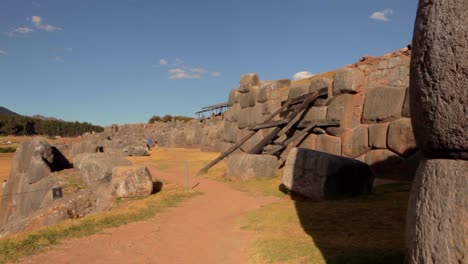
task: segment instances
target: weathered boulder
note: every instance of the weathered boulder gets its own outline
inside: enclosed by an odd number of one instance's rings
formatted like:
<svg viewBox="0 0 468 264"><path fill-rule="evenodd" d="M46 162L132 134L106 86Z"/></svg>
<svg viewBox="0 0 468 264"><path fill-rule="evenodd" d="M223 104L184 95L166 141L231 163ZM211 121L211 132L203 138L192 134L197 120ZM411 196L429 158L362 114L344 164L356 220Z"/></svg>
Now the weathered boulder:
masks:
<svg viewBox="0 0 468 264"><path fill-rule="evenodd" d="M227 160L227 171L226 176L229 178L238 178L244 180L255 178L272 178L276 176L278 168L277 159L275 156L267 155L259 155L240 153L236 153L229 156Z"/></svg>
<svg viewBox="0 0 468 264"><path fill-rule="evenodd" d="M251 73L241 76L240 81L239 91L242 93L247 93L249 92L251 87L260 85L259 84L259 78L257 74L253 73Z"/></svg>
<svg viewBox="0 0 468 264"><path fill-rule="evenodd" d="M137 145L133 145L128 147L128 155L131 156L145 156L149 155L148 149L147 146ZM181 137L184 138L185 138L183 134ZM179 140L180 143L183 140Z"/></svg>
<svg viewBox="0 0 468 264"><path fill-rule="evenodd" d="M333 82L333 94L336 95L342 93L356 92L363 84L365 79L363 72L357 69L353 68L342 68L336 72Z"/></svg>
<svg viewBox="0 0 468 264"><path fill-rule="evenodd" d="M77 155L83 153L95 153L97 149L100 145L97 141L93 140L82 139L84 140L83 141L74 143L73 142L72 147L70 151L70 157L73 158Z"/></svg>
<svg viewBox="0 0 468 264"><path fill-rule="evenodd" d="M0 227L0 238L14 233L34 230L40 227L55 224L68 219L76 219L97 211L98 210L103 210L109 207L111 205L105 201L99 200L91 190L82 190L80 192L68 195L62 199L51 201L47 206L39 208L30 215L26 217L12 221ZM99 204L99 209L98 208L98 202Z"/></svg>
<svg viewBox="0 0 468 264"><path fill-rule="evenodd" d="M121 198L139 197L144 196L149 196L152 192L153 185L152 182L152 178L147 168L143 166L116 166L112 171L112 179L111 184L114 191L116 197Z"/></svg>
<svg viewBox="0 0 468 264"><path fill-rule="evenodd" d="M374 123L390 121L394 120L401 117L403 105L406 89L401 88L383 87L377 87L368 89L363 111L362 118L362 123Z"/></svg>
<svg viewBox="0 0 468 264"><path fill-rule="evenodd" d="M402 156L408 156L416 151L416 144L412 128L411 121L409 118L401 118L392 122L391 122L388 128L388 136L387 140L388 148L394 152Z"/></svg>
<svg viewBox="0 0 468 264"><path fill-rule="evenodd" d="M371 148L378 149L383 149L387 148L387 134L389 123L380 123L376 124L373 124L369 125L369 145Z"/></svg>
<svg viewBox="0 0 468 264"><path fill-rule="evenodd" d="M365 163L349 158L339 156L302 148L293 148L289 154L284 169L282 182L287 188L293 192L317 201L328 199L333 199L345 196L356 196L361 194L370 192L372 190L373 178L372 172Z"/></svg>
<svg viewBox="0 0 468 264"><path fill-rule="evenodd" d="M410 111L417 143L427 157L440 158L459 158L468 160L468 124L467 120L468 106L468 91L467 87L468 81L468 33L467 22L468 6L465 0L453 0L440 2L433 2L425 0L421 0L419 6L413 39L410 76Z"/></svg>
<svg viewBox="0 0 468 264"><path fill-rule="evenodd" d="M111 155L104 153L84 153L77 156L74 161L74 166L79 172L80 176L83 180L83 181L89 185L94 185L102 183L107 183L111 181L112 177L112 171L114 167L121 166L130 166L131 162L121 157Z"/></svg>
<svg viewBox="0 0 468 264"><path fill-rule="evenodd" d="M365 125L361 125L357 127L344 133L341 138L342 146L342 156L354 158L363 154L370 150L368 142L369 142L368 137L368 127Z"/></svg>
<svg viewBox="0 0 468 264"><path fill-rule="evenodd" d="M466 221L468 217L468 201L465 196L468 189L468 161L460 160L437 159L429 160L425 159L420 164L412 187L407 215L406 228L406 245L408 249L407 258L407 263L466 263L468 244L468 239L466 227Z"/></svg>
<svg viewBox="0 0 468 264"><path fill-rule="evenodd" d="M33 213L45 203L51 199L50 195L51 189L57 181L54 177L50 177L51 172L59 171L64 169L71 168L70 164L58 150L52 146L43 138L36 137L31 140L26 140L21 143L13 159L8 182L3 192L0 210L0 226L11 221L16 221ZM22 195L13 195L21 192Z"/></svg>

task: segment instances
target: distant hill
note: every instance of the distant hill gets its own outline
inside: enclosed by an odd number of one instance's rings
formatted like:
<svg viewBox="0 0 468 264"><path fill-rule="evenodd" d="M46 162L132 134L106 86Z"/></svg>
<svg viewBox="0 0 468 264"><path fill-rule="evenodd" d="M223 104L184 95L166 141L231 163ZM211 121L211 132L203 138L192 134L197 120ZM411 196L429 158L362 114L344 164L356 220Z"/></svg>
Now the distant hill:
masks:
<svg viewBox="0 0 468 264"><path fill-rule="evenodd" d="M61 121L65 122L64 120L53 117L48 117L40 115L35 115L31 116L31 118L43 120Z"/></svg>
<svg viewBox="0 0 468 264"><path fill-rule="evenodd" d="M12 111L4 107L0 106L0 115L5 115L16 116L20 116L19 114Z"/></svg>

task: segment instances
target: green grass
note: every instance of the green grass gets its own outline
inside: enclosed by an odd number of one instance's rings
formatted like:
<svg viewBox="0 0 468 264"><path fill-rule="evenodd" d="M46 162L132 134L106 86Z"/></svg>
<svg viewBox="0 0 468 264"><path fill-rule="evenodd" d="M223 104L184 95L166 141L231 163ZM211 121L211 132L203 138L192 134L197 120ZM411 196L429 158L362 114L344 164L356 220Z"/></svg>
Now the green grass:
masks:
<svg viewBox="0 0 468 264"><path fill-rule="evenodd" d="M16 148L11 147L7 147L3 148L5 147L0 147L0 153L14 153L16 150Z"/></svg>
<svg viewBox="0 0 468 264"><path fill-rule="evenodd" d="M251 212L240 220L241 229L252 230L258 234L251 250L251 263L323 263L332 264L350 263L354 264L375 263L389 264L398 263L403 263L404 251L404 223L410 186L406 183L399 183L395 184L388 184L376 187L373 194L358 198L335 201L313 202L301 200L296 201L284 199Z"/></svg>
<svg viewBox="0 0 468 264"><path fill-rule="evenodd" d="M121 226L131 222L144 220L153 217L159 212L165 208L175 206L181 202L200 193L192 191L187 191L178 187L164 185L164 191L152 196L138 200L133 200L126 205L128 206L123 206L121 201L118 207L106 212L99 214L87 216L81 219L75 220L68 220L53 226L45 227L29 233L21 234L6 238L0 240L0 263L12 262L24 257L38 253L46 249L64 239L73 238L91 235L99 232L106 228Z"/></svg>

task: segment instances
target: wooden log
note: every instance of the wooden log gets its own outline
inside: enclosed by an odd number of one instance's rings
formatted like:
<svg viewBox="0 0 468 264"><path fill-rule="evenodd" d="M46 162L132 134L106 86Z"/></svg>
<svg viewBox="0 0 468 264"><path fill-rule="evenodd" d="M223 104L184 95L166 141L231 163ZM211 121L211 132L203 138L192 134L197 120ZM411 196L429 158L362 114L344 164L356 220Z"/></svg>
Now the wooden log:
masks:
<svg viewBox="0 0 468 264"><path fill-rule="evenodd" d="M303 110L307 108L308 105L318 98L318 97L327 93L327 91L318 91L312 94L307 94L304 100L294 111L289 111L287 119L292 120L283 128L277 127L274 129L258 143L250 150L247 152L250 154L258 154L262 152L265 146L269 144L273 139L280 136L285 133L295 125L300 119L299 115Z"/></svg>
<svg viewBox="0 0 468 264"><path fill-rule="evenodd" d="M254 131L262 129L274 127L284 125L290 122L290 120L288 119L283 119L281 120L268 123L261 124L247 130Z"/></svg>
<svg viewBox="0 0 468 264"><path fill-rule="evenodd" d="M328 118L326 119L319 119L311 121L301 121L298 125L297 127L300 128L305 128L309 126L312 122L316 121L316 127L325 127L336 126L340 126L340 120L333 118Z"/></svg>
<svg viewBox="0 0 468 264"><path fill-rule="evenodd" d="M311 130L317 125L317 121L312 121L312 123L307 127L296 134L292 137L286 140L281 147L273 150L267 153L269 155L275 155L275 154L283 149L292 142ZM296 144L295 143L293 147L295 147Z"/></svg>
<svg viewBox="0 0 468 264"><path fill-rule="evenodd" d="M238 142L230 148L224 152L218 157L214 160L209 163L200 170L197 174L198 175L206 172L212 167L229 155L237 149L255 134L258 131L251 131L251 132ZM270 121L277 115L285 109L287 109L293 101L294 100L288 100L286 103L268 117L265 121L265 122L269 122Z"/></svg>

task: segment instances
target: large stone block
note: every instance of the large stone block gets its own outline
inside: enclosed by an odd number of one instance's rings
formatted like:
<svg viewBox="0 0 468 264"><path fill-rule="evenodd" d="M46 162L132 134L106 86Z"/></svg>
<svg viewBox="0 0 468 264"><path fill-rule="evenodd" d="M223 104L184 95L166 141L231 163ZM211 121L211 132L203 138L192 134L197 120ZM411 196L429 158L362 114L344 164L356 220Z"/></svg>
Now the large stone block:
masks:
<svg viewBox="0 0 468 264"><path fill-rule="evenodd" d="M310 93L314 93L314 92L322 90L326 90L328 91L327 96L327 98L332 98L333 96L333 83L332 79L328 78L316 78L318 79L313 79L311 82L310 89Z"/></svg>
<svg viewBox="0 0 468 264"><path fill-rule="evenodd" d="M343 93L356 92L360 88L361 88L363 84L365 79L364 77L364 73L358 69L352 68L342 68L336 72L333 82L333 94L335 95Z"/></svg>
<svg viewBox="0 0 468 264"><path fill-rule="evenodd" d="M237 140L237 134L238 130L237 123L231 122L226 120L224 123L224 141L227 142L235 143Z"/></svg>
<svg viewBox="0 0 468 264"><path fill-rule="evenodd" d="M388 130L388 136L387 140L388 148L394 152L402 156L408 156L416 151L416 144L414 136L410 118L401 118L390 123Z"/></svg>
<svg viewBox="0 0 468 264"><path fill-rule="evenodd" d="M298 146L298 147L310 149L316 149L316 143L317 135L313 134L308 134L300 143Z"/></svg>
<svg viewBox="0 0 468 264"><path fill-rule="evenodd" d="M309 109L303 119L305 121L311 121L319 119L325 119L327 114L327 107L325 106L314 106Z"/></svg>
<svg viewBox="0 0 468 264"><path fill-rule="evenodd" d="M143 166L118 166L112 169L112 178L111 183L114 193L117 198L121 198L142 197L148 196L152 193L153 187L152 178L147 168Z"/></svg>
<svg viewBox="0 0 468 264"><path fill-rule="evenodd" d="M252 115L253 107L249 107L247 108L242 108L240 111L238 118L238 127L239 129L243 129L250 126L252 123Z"/></svg>
<svg viewBox="0 0 468 264"><path fill-rule="evenodd" d="M238 178L244 180L255 178L272 178L276 176L278 168L277 162L277 158L275 156L267 155L257 155L241 153L237 153L229 156L227 160L227 169L226 176L229 178Z"/></svg>
<svg viewBox="0 0 468 264"><path fill-rule="evenodd" d="M460 160L434 159L432 160L422 160L416 174L412 187L406 221L406 231L407 263L466 263L468 244L467 228L468 208L467 192L468 188L468 161Z"/></svg>
<svg viewBox="0 0 468 264"><path fill-rule="evenodd" d="M316 144L316 150L319 151L341 156L341 138L327 135L325 134L320 134L322 135L317 135Z"/></svg>
<svg viewBox="0 0 468 264"><path fill-rule="evenodd" d="M259 78L257 74L253 73L251 73L241 76L240 81L239 91L242 93L247 93L249 92L251 87L260 85L259 84Z"/></svg>
<svg viewBox="0 0 468 264"><path fill-rule="evenodd" d="M354 128L361 124L362 107L364 100L365 96L362 92L357 94L344 94L334 97L327 109L327 118L335 118L340 120L340 127L330 127L326 129L327 133L337 136L341 136L346 130Z"/></svg>
<svg viewBox="0 0 468 264"><path fill-rule="evenodd" d="M306 94L310 92L310 82L302 82L298 84L292 86L289 91L288 96L289 99L298 97L302 95Z"/></svg>
<svg viewBox="0 0 468 264"><path fill-rule="evenodd" d="M282 183L291 191L314 200L320 200L340 198L344 196L356 196L361 194L370 192L372 190L373 176L368 166L364 163L356 160L307 149L301 148L293 148L289 154L285 165L282 179Z"/></svg>
<svg viewBox="0 0 468 264"><path fill-rule="evenodd" d="M405 117L410 117L410 112L409 95L409 88L406 89L406 90L404 102L402 112L402 116Z"/></svg>
<svg viewBox="0 0 468 264"><path fill-rule="evenodd" d="M290 86L291 82L289 79L280 79L282 80L268 81L264 81L260 86L261 88L257 96L257 102L263 103L273 99L272 96L272 92L273 90L281 88Z"/></svg>
<svg viewBox="0 0 468 264"><path fill-rule="evenodd" d="M357 127L344 133L341 138L342 146L342 156L354 158L363 154L370 150L368 143L369 142L368 137L368 127L365 125L361 125Z"/></svg>
<svg viewBox="0 0 468 264"><path fill-rule="evenodd" d="M229 94L227 105L230 107L234 105L234 104L238 102L239 93L237 89L232 89Z"/></svg>
<svg viewBox="0 0 468 264"><path fill-rule="evenodd" d="M254 96L252 96L253 93L251 92L247 92L249 93L241 93L239 97L239 104L241 108L252 107L255 105L256 101Z"/></svg>
<svg viewBox="0 0 468 264"><path fill-rule="evenodd" d="M468 91L467 87L468 81L468 35L467 22L468 6L465 0L455 0L436 2L421 0L419 5L412 45L411 69L410 74L410 96L411 116L417 143L427 157L438 158L444 158L448 157L468 160L468 124L467 120L468 106Z"/></svg>
<svg viewBox="0 0 468 264"><path fill-rule="evenodd" d="M390 121L394 120L401 117L402 110L405 94L405 88L379 87L377 88L372 88L367 90L367 93L362 116L362 123L374 123Z"/></svg>
<svg viewBox="0 0 468 264"><path fill-rule="evenodd" d="M369 125L369 146L374 149L383 149L387 148L387 134L389 123L379 123L377 124L373 124Z"/></svg>

